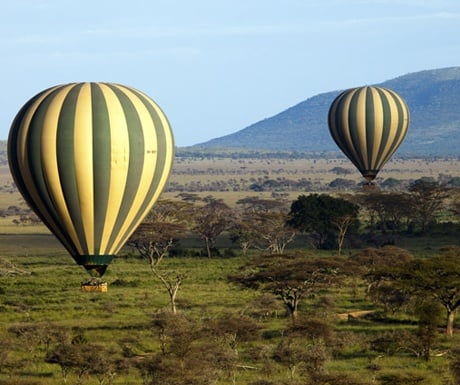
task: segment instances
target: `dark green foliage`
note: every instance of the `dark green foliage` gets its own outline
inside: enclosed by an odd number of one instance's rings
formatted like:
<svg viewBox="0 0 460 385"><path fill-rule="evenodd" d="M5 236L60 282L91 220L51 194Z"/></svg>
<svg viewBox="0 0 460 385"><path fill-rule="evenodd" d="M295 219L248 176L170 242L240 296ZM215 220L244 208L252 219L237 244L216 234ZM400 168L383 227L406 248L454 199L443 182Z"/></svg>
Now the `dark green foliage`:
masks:
<svg viewBox="0 0 460 385"><path fill-rule="evenodd" d="M338 166L331 168L330 172L332 172L338 175L344 175L351 174L354 172L349 169L342 167Z"/></svg>
<svg viewBox="0 0 460 385"><path fill-rule="evenodd" d="M349 268L354 268L361 273L368 283L366 292L368 296L373 302L384 306L384 311L394 313L399 310L408 303L411 297L407 291L394 284L394 281L398 275L405 267L408 262L415 258L407 250L393 246L385 246L380 248L367 248L356 253L349 257Z"/></svg>
<svg viewBox="0 0 460 385"><path fill-rule="evenodd" d="M404 187L404 182L395 178L390 177L390 178L385 179L380 185L381 188L387 190L401 190L402 187Z"/></svg>
<svg viewBox="0 0 460 385"><path fill-rule="evenodd" d="M339 259L329 258L309 258L307 255L278 255L262 256L251 259L241 271L229 277L230 281L239 283L247 287L270 292L274 294L282 301L292 318L296 318L300 301L309 296L313 296L322 289L332 287L338 283L343 277L345 270L341 268L343 265L343 261Z"/></svg>
<svg viewBox="0 0 460 385"><path fill-rule="evenodd" d="M442 307L439 302L436 301L432 298L429 297L420 299L415 305L415 314L418 318L418 327L415 333L417 340L417 344L419 356L423 357L427 362L431 356L431 351L436 339L438 333L437 332L438 325L442 323Z"/></svg>
<svg viewBox="0 0 460 385"><path fill-rule="evenodd" d="M384 374L377 376L379 385L421 385L425 383L426 378L420 374L410 373L392 373L390 374Z"/></svg>
<svg viewBox="0 0 460 385"><path fill-rule="evenodd" d="M447 313L446 332L449 336L453 334L454 320L455 311L460 305L460 248L457 248L456 255L440 255L424 260L417 260L411 261L407 267L401 272L398 281L400 285L420 297L430 297L439 304L443 306Z"/></svg>
<svg viewBox="0 0 460 385"><path fill-rule="evenodd" d="M444 201L449 195L449 190L442 184L427 178L423 178L417 180L410 184L409 188L410 196L410 207L412 211L412 217L414 222L418 227L422 233L426 232L430 224L436 223L437 217L443 206Z"/></svg>
<svg viewBox="0 0 460 385"><path fill-rule="evenodd" d="M133 280L129 281L122 278L119 278L111 282L111 286L126 287L135 287L139 286L139 282L135 280Z"/></svg>
<svg viewBox="0 0 460 385"><path fill-rule="evenodd" d="M389 330L381 333L372 338L370 342L370 349L376 352L380 353L384 353L385 355L392 356L396 354L401 348L401 343L408 340L409 332L405 330Z"/></svg>
<svg viewBox="0 0 460 385"><path fill-rule="evenodd" d="M342 178L336 178L328 184L328 187L335 190L343 190L343 191L356 189L358 187L356 182L353 180Z"/></svg>
<svg viewBox="0 0 460 385"><path fill-rule="evenodd" d="M341 198L337 198L324 194L311 194L309 195L301 195L291 204L290 217L288 224L301 231L310 233L316 235L316 244L318 248L327 249L333 248L337 243L337 234L339 231L340 225L344 219L349 218L351 219L349 230L355 229L359 226L358 219L358 213L359 207L353 203Z"/></svg>
<svg viewBox="0 0 460 385"><path fill-rule="evenodd" d="M368 225L369 233L372 235L378 232L384 235L389 234L386 238L382 237L388 243L394 243L396 238L394 234L399 234L403 231L407 231L407 227L412 219L414 212L412 208L412 201L410 195L405 192L388 192L372 191L374 192L356 195L355 199L362 208L366 210L370 220Z"/></svg>
<svg viewBox="0 0 460 385"><path fill-rule="evenodd" d="M370 382L366 382L353 376L345 375L342 373L328 374L316 374L311 376L308 384L315 385L370 385Z"/></svg>
<svg viewBox="0 0 460 385"><path fill-rule="evenodd" d="M350 258L356 263L367 270L366 276L369 283L368 291L374 300L378 302L387 296L381 295L388 292L400 295L408 298L418 298L421 304L428 306L426 300L430 299L443 306L447 313L446 330L447 335L453 336L455 310L460 306L460 248L456 246L445 249L445 253L426 259L414 259L409 256L402 258L396 253L397 248L369 249L365 252L361 252ZM432 309L420 311L424 318L427 314L432 321L436 315ZM385 292L380 290L385 287Z"/></svg>

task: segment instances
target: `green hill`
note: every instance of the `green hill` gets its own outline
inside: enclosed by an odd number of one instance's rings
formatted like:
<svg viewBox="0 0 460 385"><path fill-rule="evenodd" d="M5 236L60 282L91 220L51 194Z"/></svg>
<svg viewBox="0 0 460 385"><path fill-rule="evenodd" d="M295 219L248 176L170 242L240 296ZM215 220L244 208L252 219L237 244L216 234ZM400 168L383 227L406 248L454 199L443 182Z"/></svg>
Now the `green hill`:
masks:
<svg viewBox="0 0 460 385"><path fill-rule="evenodd" d="M442 69L428 70L405 75L377 84L392 89L400 94L407 102L411 115L411 123L405 140L398 151L399 154L427 156L434 155L458 155L460 144L460 66ZM209 150L215 148L233 148L263 150L321 152L338 150L329 133L327 122L327 116L330 105L341 89L314 96L276 115L253 124L235 133L193 146L193 149Z"/></svg>

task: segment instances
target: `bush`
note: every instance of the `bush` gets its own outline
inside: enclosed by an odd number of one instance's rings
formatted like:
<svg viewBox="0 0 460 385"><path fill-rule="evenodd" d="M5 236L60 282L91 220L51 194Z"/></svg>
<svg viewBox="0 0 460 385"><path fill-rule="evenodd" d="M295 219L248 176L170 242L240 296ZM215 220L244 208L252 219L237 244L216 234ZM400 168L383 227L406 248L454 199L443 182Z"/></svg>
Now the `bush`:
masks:
<svg viewBox="0 0 460 385"><path fill-rule="evenodd" d="M405 373L393 373L383 374L377 377L380 385L416 385L423 384L426 378L418 374L407 372Z"/></svg>
<svg viewBox="0 0 460 385"><path fill-rule="evenodd" d="M318 374L311 376L309 384L314 385L332 385L330 384L339 385L367 385L371 382L364 382L354 377L349 376L342 373L338 374Z"/></svg>
<svg viewBox="0 0 460 385"><path fill-rule="evenodd" d="M137 280L126 280L122 278L118 278L111 283L112 286L123 287L138 287L139 285L139 281Z"/></svg>
<svg viewBox="0 0 460 385"><path fill-rule="evenodd" d="M235 343L246 341L252 341L257 340L260 336L260 328L253 319L245 316L232 314L225 314L209 323L210 330L215 334L230 336L234 336Z"/></svg>

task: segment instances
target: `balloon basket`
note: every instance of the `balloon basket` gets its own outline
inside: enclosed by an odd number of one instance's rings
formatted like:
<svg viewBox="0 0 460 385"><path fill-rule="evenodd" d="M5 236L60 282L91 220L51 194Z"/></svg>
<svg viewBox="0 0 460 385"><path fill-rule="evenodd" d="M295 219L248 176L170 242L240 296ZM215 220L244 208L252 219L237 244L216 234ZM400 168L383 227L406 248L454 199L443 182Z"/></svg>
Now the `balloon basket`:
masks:
<svg viewBox="0 0 460 385"><path fill-rule="evenodd" d="M101 280L93 278L88 281L84 282L81 283L81 291L84 292L107 292L108 287L107 282L102 282Z"/></svg>

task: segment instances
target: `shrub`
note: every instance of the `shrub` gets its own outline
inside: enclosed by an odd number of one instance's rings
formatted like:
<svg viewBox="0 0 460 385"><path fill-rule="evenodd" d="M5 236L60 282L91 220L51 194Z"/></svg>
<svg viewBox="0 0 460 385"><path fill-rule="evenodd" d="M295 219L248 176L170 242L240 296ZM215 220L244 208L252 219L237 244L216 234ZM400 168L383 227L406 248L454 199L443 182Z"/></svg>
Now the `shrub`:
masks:
<svg viewBox="0 0 460 385"><path fill-rule="evenodd" d="M383 374L377 377L380 385L416 385L423 384L426 378L422 375L410 372L404 373L391 373Z"/></svg>

